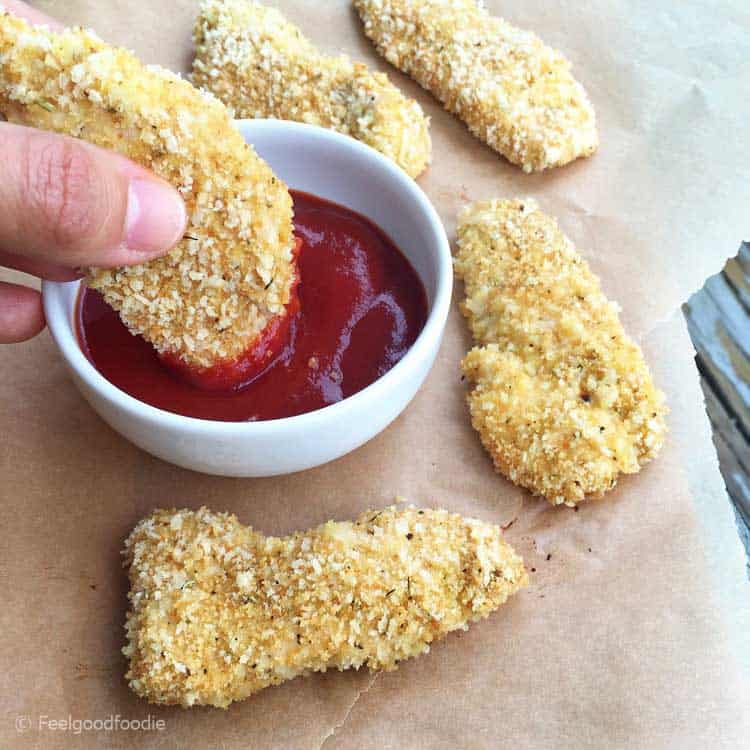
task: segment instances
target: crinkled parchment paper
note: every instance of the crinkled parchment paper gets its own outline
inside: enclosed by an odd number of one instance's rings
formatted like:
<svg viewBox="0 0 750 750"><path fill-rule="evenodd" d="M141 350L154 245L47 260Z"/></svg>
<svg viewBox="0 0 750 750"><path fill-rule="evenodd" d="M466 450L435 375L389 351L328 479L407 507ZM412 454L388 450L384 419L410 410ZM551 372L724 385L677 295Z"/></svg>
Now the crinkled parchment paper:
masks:
<svg viewBox="0 0 750 750"><path fill-rule="evenodd" d="M455 306L437 363L421 393L395 424L366 446L337 462L299 475L263 480L228 480L186 472L144 454L107 427L78 395L47 335L0 352L0 497L1 547L0 743L3 747L388 748L745 748L750 737L748 685L742 674L743 599L747 601L742 558L718 470L679 304L749 236L750 183L747 128L750 117L750 10L743 0L732 3L607 0L489 2L495 11L539 34L570 57L598 112L602 147L593 158L550 173L528 177L483 146L424 92L376 57L347 2L279 2L279 6L327 51L346 51L389 73L431 115L435 163L420 181L453 236L456 211L469 199L533 194L560 222L588 258L610 296L622 303L626 325L642 344L672 407L671 437L660 459L606 497L575 512L533 500L495 474L469 424L457 364L469 341ZM158 505L224 508L267 533L284 533L388 503L396 494L503 524L514 521L506 535L533 568L532 585L487 621L446 640L392 674L327 673L270 689L226 711L151 707L132 696L123 680L122 634L127 583L118 558L123 539L138 519ZM148 61L187 71L191 55L190 33L196 1L48 0L37 5L66 22L93 26L106 39L132 47ZM164 719L164 731L67 734L38 727L39 718L105 719L110 715Z"/></svg>

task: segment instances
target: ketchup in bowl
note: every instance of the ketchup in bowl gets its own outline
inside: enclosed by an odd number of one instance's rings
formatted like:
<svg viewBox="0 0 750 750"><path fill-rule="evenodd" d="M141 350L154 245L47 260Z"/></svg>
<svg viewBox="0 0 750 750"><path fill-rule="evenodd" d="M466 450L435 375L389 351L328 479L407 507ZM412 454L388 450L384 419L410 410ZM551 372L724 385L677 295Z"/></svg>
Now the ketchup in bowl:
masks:
<svg viewBox="0 0 750 750"><path fill-rule="evenodd" d="M77 328L81 347L98 371L114 385L142 402L189 417L225 421L270 420L302 414L333 404L365 388L394 366L410 348L424 326L427 316L426 293L414 269L387 236L368 219L346 208L304 193L293 191L295 232L300 241L298 260L298 284L285 316L261 343L263 367L248 383L239 388L217 389L217 384L233 382L232 362L210 369L210 382L201 383L200 371L186 377L181 368L164 364L150 344L127 330L116 312L105 303L98 292L82 287L77 309Z"/></svg>

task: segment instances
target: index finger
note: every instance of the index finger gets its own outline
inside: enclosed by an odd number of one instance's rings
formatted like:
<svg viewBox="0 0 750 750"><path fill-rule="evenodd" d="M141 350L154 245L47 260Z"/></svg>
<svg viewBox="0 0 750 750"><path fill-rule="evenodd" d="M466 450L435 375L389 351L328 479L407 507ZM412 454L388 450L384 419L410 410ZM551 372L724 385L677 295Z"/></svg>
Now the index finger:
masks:
<svg viewBox="0 0 750 750"><path fill-rule="evenodd" d="M0 3L0 10L4 9L15 15L25 19L31 23L37 25L45 25L53 29L59 29L63 28L62 24L38 10L19 0L2 0Z"/></svg>

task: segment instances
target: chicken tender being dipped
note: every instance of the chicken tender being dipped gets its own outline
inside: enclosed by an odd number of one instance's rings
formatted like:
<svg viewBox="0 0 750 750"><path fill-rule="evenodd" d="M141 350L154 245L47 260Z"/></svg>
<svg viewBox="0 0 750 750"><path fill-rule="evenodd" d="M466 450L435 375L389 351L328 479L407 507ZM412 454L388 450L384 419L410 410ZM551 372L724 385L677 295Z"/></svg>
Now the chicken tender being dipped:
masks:
<svg viewBox="0 0 750 750"><path fill-rule="evenodd" d="M664 396L654 385L640 347L624 332L615 303L608 302L595 275L554 221L539 210L534 200L496 200L471 204L459 218L456 272L465 282L466 299L462 307L477 345L464 359L461 367L472 388L468 396L472 422L500 474L556 504L575 505L590 495L599 496L614 486L620 473L635 473L659 452L666 433Z"/></svg>
<svg viewBox="0 0 750 750"><path fill-rule="evenodd" d="M594 152L598 144L594 112L584 89L572 76L569 61L560 53L547 46L533 33L519 29L492 15L477 0L353 0L362 20L365 33L389 62L413 78L467 124L472 133L528 173L562 165Z"/></svg>
<svg viewBox="0 0 750 750"><path fill-rule="evenodd" d="M292 297L296 274L293 252L292 202L287 188L244 141L221 102L164 69L142 65L131 52L106 45L94 33L77 28L54 33L2 11L0 15L0 110L10 121L77 137L117 152L152 170L178 189L186 202L188 225L184 239L164 257L139 265L112 269L89 268L85 283L101 292L108 303L117 310L130 331L144 337L173 365L210 377L220 374L231 380L231 365L241 374L255 355L253 345L279 326Z"/></svg>
<svg viewBox="0 0 750 750"><path fill-rule="evenodd" d="M429 123L418 103L406 97L382 73L372 72L364 64L352 61L344 55L334 57L322 54L277 10L249 0L204 0L194 30L196 56L193 66L193 81L213 93L242 118L270 117L314 124L354 137L386 155L412 177L418 176L429 164L431 145L428 129Z"/></svg>
<svg viewBox="0 0 750 750"><path fill-rule="evenodd" d="M282 538L266 537L241 524L233 515L201 510L158 510L137 525L126 541L125 553L131 585L125 652L131 663L126 678L136 693L154 703L225 707L264 688L311 672L367 666L372 670L393 670L401 660L427 652L432 642L491 613L528 582L522 559L502 540L500 527L443 511L394 506L378 511L369 511L354 522L329 522L313 530Z"/></svg>

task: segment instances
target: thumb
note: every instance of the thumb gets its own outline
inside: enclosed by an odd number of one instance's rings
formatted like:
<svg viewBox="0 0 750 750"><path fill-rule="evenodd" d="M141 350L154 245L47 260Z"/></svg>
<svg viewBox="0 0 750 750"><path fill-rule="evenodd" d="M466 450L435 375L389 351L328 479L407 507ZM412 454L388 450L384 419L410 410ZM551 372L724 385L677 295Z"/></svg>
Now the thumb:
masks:
<svg viewBox="0 0 750 750"><path fill-rule="evenodd" d="M67 267L92 266L109 267L143 262L167 252L183 235L186 219L184 203L178 192L167 183L126 158L79 140L51 133L0 122L0 162L3 166L3 177L0 181L0 250Z"/></svg>

